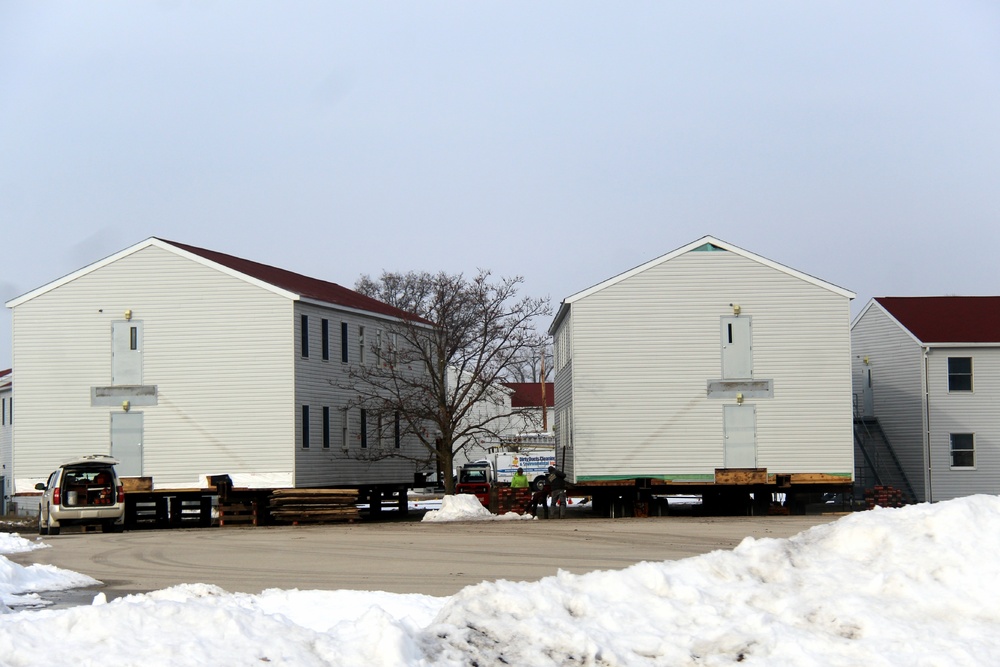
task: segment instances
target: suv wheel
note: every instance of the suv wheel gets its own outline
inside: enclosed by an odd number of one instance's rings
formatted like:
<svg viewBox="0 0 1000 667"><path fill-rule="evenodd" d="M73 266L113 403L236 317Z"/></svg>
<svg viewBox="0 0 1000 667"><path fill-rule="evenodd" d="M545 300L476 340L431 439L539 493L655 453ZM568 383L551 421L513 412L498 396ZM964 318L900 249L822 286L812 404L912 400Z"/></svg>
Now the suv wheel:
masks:
<svg viewBox="0 0 1000 667"><path fill-rule="evenodd" d="M43 523L42 514L41 510L39 510L38 523L38 535L48 535L49 530L47 524Z"/></svg>

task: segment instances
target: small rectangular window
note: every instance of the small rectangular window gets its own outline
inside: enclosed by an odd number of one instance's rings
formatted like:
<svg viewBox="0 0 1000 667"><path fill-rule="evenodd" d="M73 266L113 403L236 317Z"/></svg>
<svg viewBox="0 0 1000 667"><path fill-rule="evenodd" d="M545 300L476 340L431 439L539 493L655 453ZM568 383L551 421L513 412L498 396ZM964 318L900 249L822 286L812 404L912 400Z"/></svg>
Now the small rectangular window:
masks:
<svg viewBox="0 0 1000 667"><path fill-rule="evenodd" d="M321 320L321 356L324 361L329 359L329 321L325 318Z"/></svg>
<svg viewBox="0 0 1000 667"><path fill-rule="evenodd" d="M349 447L349 412L347 408L343 408L342 412L341 446L343 451L348 451Z"/></svg>
<svg viewBox="0 0 1000 667"><path fill-rule="evenodd" d="M975 460L974 433L955 433L950 435L951 443L951 468L975 468Z"/></svg>
<svg viewBox="0 0 1000 667"><path fill-rule="evenodd" d="M361 448L367 448L368 444L367 431L367 411L364 409L360 409L360 432Z"/></svg>
<svg viewBox="0 0 1000 667"><path fill-rule="evenodd" d="M392 331L389 335L389 359L391 365L398 365L398 334Z"/></svg>
<svg viewBox="0 0 1000 667"><path fill-rule="evenodd" d="M346 363L349 361L348 340L348 324L345 322L341 322L341 354L342 362Z"/></svg>
<svg viewBox="0 0 1000 667"><path fill-rule="evenodd" d="M375 345L374 343L376 361L379 362L383 359L382 343L382 333L383 333L381 329L377 329L376 332Z"/></svg>
<svg viewBox="0 0 1000 667"><path fill-rule="evenodd" d="M949 391L973 391L972 361L972 357L948 357L948 379Z"/></svg>
<svg viewBox="0 0 1000 667"><path fill-rule="evenodd" d="M322 426L323 430L322 439L324 449L328 449L330 446L330 408L327 406L323 406L323 422Z"/></svg>
<svg viewBox="0 0 1000 667"><path fill-rule="evenodd" d="M304 358L308 358L309 354L308 322L308 315L301 315L300 319L301 325L300 337L301 349L301 356Z"/></svg>
<svg viewBox="0 0 1000 667"><path fill-rule="evenodd" d="M359 363L364 364L366 359L365 350L365 326L358 326L358 335L359 355L358 357Z"/></svg>
<svg viewBox="0 0 1000 667"><path fill-rule="evenodd" d="M399 449L401 445L400 413L397 411L394 416L394 445L396 449Z"/></svg>
<svg viewBox="0 0 1000 667"><path fill-rule="evenodd" d="M301 410L302 424L302 448L309 448L310 442L309 415L310 411L308 405L303 405Z"/></svg>
<svg viewBox="0 0 1000 667"><path fill-rule="evenodd" d="M0 401L0 405L2 405L2 411L0 411L0 425L6 425L6 397Z"/></svg>
<svg viewBox="0 0 1000 667"><path fill-rule="evenodd" d="M130 329L130 350L138 350L138 328L133 325Z"/></svg>

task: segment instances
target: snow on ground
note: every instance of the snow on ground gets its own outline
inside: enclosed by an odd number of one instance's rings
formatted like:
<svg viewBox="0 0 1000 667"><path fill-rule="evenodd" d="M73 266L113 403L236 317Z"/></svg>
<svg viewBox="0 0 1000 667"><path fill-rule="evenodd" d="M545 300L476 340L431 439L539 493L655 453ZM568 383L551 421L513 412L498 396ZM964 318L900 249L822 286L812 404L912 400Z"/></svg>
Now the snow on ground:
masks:
<svg viewBox="0 0 1000 667"><path fill-rule="evenodd" d="M535 520L534 516L527 514L522 515L515 512L510 512L500 515L493 514L486 508L482 504L476 496L471 494L457 494L442 498L441 509L428 511L421 520L425 522L478 521L509 520Z"/></svg>
<svg viewBox="0 0 1000 667"><path fill-rule="evenodd" d="M0 614L9 611L11 607L26 606L35 606L44 604L38 593L93 585L101 583L87 576L48 565L36 564L26 567L12 562L0 555ZM0 533L0 554L24 552L49 547L40 541L30 541L14 533Z"/></svg>
<svg viewBox="0 0 1000 667"><path fill-rule="evenodd" d="M563 573L534 582L486 581L447 598L377 592L268 590L259 595L231 594L206 584L186 585L107 602L99 594L92 605L61 610L17 611L0 615L0 664L13 667L71 661L74 667L109 664L128 665L402 665L430 667L469 665L714 666L718 665L819 666L993 666L1000 662L1000 497L976 496L943 503L856 513L788 539L745 539L737 548L677 561L639 564L620 571L599 571L581 575ZM41 571L11 575L10 563L0 556L0 586L33 586Z"/></svg>

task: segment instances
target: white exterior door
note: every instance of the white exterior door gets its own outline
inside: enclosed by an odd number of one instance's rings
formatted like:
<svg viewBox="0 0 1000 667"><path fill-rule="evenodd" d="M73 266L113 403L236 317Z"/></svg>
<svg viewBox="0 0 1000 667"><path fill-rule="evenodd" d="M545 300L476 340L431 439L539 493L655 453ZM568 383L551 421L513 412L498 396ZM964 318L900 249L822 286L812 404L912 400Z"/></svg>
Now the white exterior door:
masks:
<svg viewBox="0 0 1000 667"><path fill-rule="evenodd" d="M872 387L872 369L870 365L866 365L863 369L863 375L861 384L862 388L862 416L866 418L870 418L875 416L874 411L874 401Z"/></svg>
<svg viewBox="0 0 1000 667"><path fill-rule="evenodd" d="M111 455L119 461L117 468L119 476L128 477L137 477L142 476L142 458L143 416L142 412L111 412Z"/></svg>
<svg viewBox="0 0 1000 667"><path fill-rule="evenodd" d="M724 379L747 379L752 377L751 319L745 316L741 317L730 316L722 318L721 326L722 352L722 371Z"/></svg>
<svg viewBox="0 0 1000 667"><path fill-rule="evenodd" d="M112 325L112 385L142 385L142 327L140 321L114 321Z"/></svg>
<svg viewBox="0 0 1000 667"><path fill-rule="evenodd" d="M745 405L724 405L724 468L756 468L755 406Z"/></svg>

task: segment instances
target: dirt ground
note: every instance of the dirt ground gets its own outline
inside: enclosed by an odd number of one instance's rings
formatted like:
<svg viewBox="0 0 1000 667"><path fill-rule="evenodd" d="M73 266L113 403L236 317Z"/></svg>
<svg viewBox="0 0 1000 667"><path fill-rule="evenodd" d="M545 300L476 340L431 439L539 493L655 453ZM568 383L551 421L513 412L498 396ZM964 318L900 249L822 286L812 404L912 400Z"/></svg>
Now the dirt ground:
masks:
<svg viewBox="0 0 1000 667"><path fill-rule="evenodd" d="M181 583L211 583L231 592L258 593L266 588L335 590L340 589L374 590L448 596L468 585L487 580L534 580L556 574L559 569L579 574L600 569L621 569L642 561L674 560L735 546L746 537L787 537L839 517L832 515L750 517L680 517L608 519L573 513L564 520L422 523L418 518L367 523L276 527L246 527L131 531L121 534L70 532L42 539L52 547L6 557L21 564L46 563L83 573L102 581L104 585L74 594L92 597L96 591L104 591L109 599L132 593L157 590Z"/></svg>

